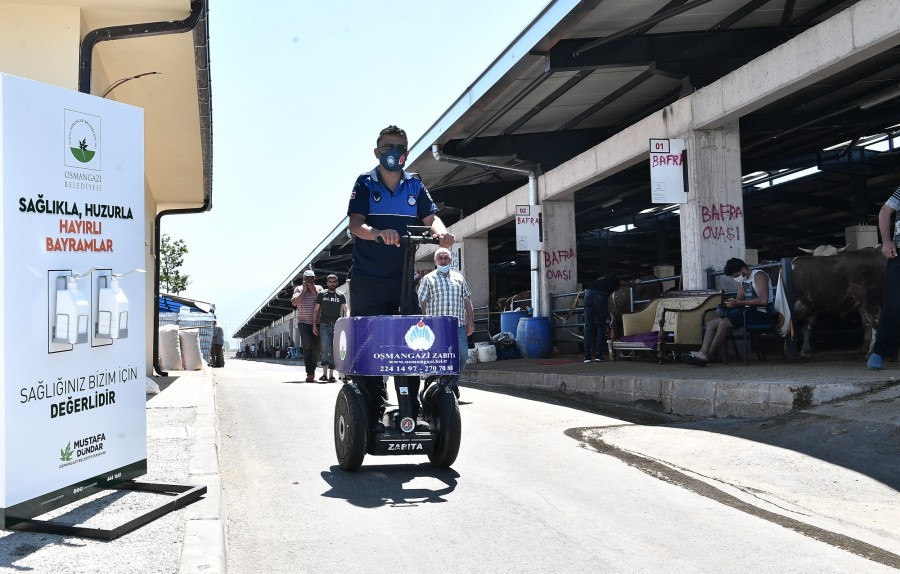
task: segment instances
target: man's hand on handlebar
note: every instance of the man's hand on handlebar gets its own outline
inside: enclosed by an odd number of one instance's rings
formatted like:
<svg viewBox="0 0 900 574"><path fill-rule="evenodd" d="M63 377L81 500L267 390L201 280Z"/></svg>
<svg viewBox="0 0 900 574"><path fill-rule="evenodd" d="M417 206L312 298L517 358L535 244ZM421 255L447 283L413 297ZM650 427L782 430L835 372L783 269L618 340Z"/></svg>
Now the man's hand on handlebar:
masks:
<svg viewBox="0 0 900 574"><path fill-rule="evenodd" d="M433 234L432 233L432 237L437 240L440 247L446 248L450 248L454 243L455 239L454 235L448 232L449 233Z"/></svg>
<svg viewBox="0 0 900 574"><path fill-rule="evenodd" d="M396 230L390 229L385 229L379 231L375 238L376 242L399 247L402 243L404 238L408 238L409 241L416 244L431 243L440 245L441 247L450 248L454 243L455 239L454 235L450 233L434 234L429 235L425 234L420 235L416 234L410 234L402 237Z"/></svg>
<svg viewBox="0 0 900 574"><path fill-rule="evenodd" d="M378 235L376 237L376 241L383 243L387 245L393 245L399 247L401 243L400 234L396 230L392 229L384 229L379 231Z"/></svg>

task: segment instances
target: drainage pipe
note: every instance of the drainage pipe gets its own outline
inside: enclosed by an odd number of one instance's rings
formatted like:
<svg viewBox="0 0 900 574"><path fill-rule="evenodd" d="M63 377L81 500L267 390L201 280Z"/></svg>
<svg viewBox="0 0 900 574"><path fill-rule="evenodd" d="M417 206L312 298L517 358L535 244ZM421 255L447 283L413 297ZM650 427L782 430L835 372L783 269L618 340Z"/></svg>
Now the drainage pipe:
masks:
<svg viewBox="0 0 900 574"><path fill-rule="evenodd" d="M194 29L205 10L205 0L191 0L191 13L185 20L177 21L164 21L116 26L96 29L87 33L82 40L80 51L78 87L79 92L91 94L92 57L93 49L99 42L188 32Z"/></svg>
<svg viewBox="0 0 900 574"><path fill-rule="evenodd" d="M211 121L209 87L209 56L207 43L208 31L206 0L191 0L191 12L186 19L178 21L165 21L117 26L95 29L86 34L82 41L80 51L78 88L81 93L91 94L92 58L93 49L99 42L179 33L194 32L195 40L195 59L205 55L205 60L202 67L198 66L198 97L200 101L201 129L211 132ZM203 143L204 165L204 200L202 206L195 208L164 210L156 215L154 223L154 242L153 253L156 260L154 278L154 307L153 368L161 377L169 374L160 369L158 336L159 318L159 295L160 273L158 260L161 242L160 224L162 216L176 214L200 213L211 210L211 134Z"/></svg>
<svg viewBox="0 0 900 574"><path fill-rule="evenodd" d="M446 155L442 153L439 145L433 144L432 149L434 158L438 161L479 168L489 171L497 171L514 173L529 176L529 205L538 206L537 178L535 170L511 167L500 164L493 164L460 157ZM531 250L530 255L530 264L532 303L532 315L536 317L542 316L549 317L549 300L541 290L540 277L540 251Z"/></svg>

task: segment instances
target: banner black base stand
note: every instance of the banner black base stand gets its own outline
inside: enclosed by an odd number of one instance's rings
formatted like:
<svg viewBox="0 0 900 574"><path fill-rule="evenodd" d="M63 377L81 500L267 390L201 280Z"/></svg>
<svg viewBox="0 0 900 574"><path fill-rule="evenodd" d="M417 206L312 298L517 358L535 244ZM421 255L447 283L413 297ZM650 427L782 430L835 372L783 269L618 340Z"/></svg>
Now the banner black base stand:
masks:
<svg viewBox="0 0 900 574"><path fill-rule="evenodd" d="M113 489L174 495L173 499L123 524L112 529L92 528L56 523L52 521L31 519L16 523L7 529L17 531L38 532L43 533L111 541L144 525L170 512L194 502L207 493L207 486L181 485L128 481L108 488Z"/></svg>

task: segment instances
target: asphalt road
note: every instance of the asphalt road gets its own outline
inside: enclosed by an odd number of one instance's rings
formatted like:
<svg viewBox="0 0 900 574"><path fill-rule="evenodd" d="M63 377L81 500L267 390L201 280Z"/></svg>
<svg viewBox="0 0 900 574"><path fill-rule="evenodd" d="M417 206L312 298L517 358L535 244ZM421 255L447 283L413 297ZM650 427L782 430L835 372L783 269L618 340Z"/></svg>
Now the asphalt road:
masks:
<svg viewBox="0 0 900 574"><path fill-rule="evenodd" d="M646 432L655 428L555 405L467 388L462 389L463 438L460 454L452 469L433 469L424 456L367 457L360 472L349 474L338 469L333 446L333 413L338 384L304 384L302 366L233 360L216 372L222 475L227 526L227 567L232 574L257 573L400 571L463 572L893 572L891 553L872 561L862 552L814 534L829 531L827 523L812 534L752 511L753 504L732 504L673 477L668 465L634 464L624 438L601 440L603 433ZM708 430L684 429L702 462L724 447ZM753 470L764 476L768 465L782 465L783 460L753 459ZM653 444L664 457L668 440L674 448L681 437L662 435Z"/></svg>

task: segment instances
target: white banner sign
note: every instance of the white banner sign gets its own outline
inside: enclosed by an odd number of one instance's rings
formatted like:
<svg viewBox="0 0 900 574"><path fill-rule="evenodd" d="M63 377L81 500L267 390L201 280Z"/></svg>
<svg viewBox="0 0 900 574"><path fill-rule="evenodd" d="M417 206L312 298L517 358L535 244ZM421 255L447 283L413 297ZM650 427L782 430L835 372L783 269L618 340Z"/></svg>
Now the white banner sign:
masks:
<svg viewBox="0 0 900 574"><path fill-rule="evenodd" d="M0 194L2 198L2 321L0 355L3 381L0 450L0 506L4 526L50 511L104 488L146 474L145 276L129 272L144 266L145 238L143 154L143 110L120 103L0 73Z"/></svg>
<svg viewBox="0 0 900 574"><path fill-rule="evenodd" d="M686 157L684 139L650 139L650 148L651 196L652 203L662 203L666 204L681 203L686 203L688 198L685 181Z"/></svg>
<svg viewBox="0 0 900 574"><path fill-rule="evenodd" d="M536 205L516 205L516 246L518 251L538 251L542 250L541 224L541 207Z"/></svg>

